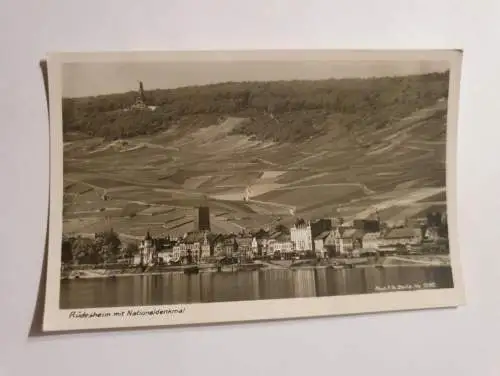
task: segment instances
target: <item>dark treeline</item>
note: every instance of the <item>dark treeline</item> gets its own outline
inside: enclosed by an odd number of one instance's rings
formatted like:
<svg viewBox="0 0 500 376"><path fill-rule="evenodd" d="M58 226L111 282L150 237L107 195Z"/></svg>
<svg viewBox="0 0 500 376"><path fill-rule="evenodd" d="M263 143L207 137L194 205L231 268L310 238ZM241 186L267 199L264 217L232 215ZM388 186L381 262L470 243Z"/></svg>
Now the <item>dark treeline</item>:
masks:
<svg viewBox="0 0 500 376"><path fill-rule="evenodd" d="M120 258L128 258L132 257L140 251L135 243L129 243L124 247L116 232L111 230L96 234L94 239L79 237L64 237L62 241L62 247L61 260L63 264L73 263L80 264L97 264L105 262L115 262Z"/></svg>
<svg viewBox="0 0 500 376"><path fill-rule="evenodd" d="M201 127L211 125L221 116L244 116L254 120L245 123L235 132L255 136L260 139L273 139L277 141L299 141L316 134L326 127L336 123L347 125L354 122L379 128L385 126L389 121L409 115L414 111L431 105L448 94L448 72L413 76L360 79L336 79L316 81L233 82L202 86L193 86L174 89L145 91L147 105L158 107L155 111L128 110L135 101L138 92L133 92L82 98L63 98L63 114L65 134L76 132L91 136L98 136L110 139L124 138L155 133L167 129L175 123L191 127Z"/></svg>

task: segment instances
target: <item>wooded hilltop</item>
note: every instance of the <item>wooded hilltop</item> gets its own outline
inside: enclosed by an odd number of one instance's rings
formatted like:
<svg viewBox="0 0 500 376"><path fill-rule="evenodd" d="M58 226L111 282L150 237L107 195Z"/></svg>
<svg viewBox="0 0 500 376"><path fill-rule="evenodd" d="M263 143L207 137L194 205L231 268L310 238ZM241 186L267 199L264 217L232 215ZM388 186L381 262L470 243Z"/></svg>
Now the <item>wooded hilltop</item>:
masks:
<svg viewBox="0 0 500 376"><path fill-rule="evenodd" d="M449 72L413 76L355 79L332 79L316 81L229 82L210 85L145 91L147 106L157 106L155 110L131 110L138 93L133 91L123 93L81 98L63 98L63 116L65 140L77 134L81 137L103 137L109 140L154 134L166 130L175 125L188 131L215 124L222 117L232 116L250 118L233 132L248 135L261 140L271 140L279 142L300 142L322 133L334 126L382 128L392 121L408 116L415 111L432 105L448 95Z"/></svg>

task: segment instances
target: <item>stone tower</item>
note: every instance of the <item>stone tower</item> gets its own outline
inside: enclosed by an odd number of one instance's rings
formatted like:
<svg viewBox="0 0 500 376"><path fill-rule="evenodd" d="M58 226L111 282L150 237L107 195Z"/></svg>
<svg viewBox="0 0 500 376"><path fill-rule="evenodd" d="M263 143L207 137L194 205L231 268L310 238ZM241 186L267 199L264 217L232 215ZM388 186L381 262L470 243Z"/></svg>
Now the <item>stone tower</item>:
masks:
<svg viewBox="0 0 500 376"><path fill-rule="evenodd" d="M143 83L142 81L139 81L139 97L144 104L146 102L145 97Z"/></svg>
<svg viewBox="0 0 500 376"><path fill-rule="evenodd" d="M201 206L195 209L195 226L194 230L196 231L200 231L201 232L206 231L210 232L210 211L208 206Z"/></svg>
<svg viewBox="0 0 500 376"><path fill-rule="evenodd" d="M150 231L147 231L146 235L141 243L139 248L140 250L141 261L141 265L145 265L144 266L153 264L154 260L155 252L155 248L153 240L149 232Z"/></svg>
<svg viewBox="0 0 500 376"><path fill-rule="evenodd" d="M147 108L146 104L146 100L144 92L143 82L141 81L139 81L139 85L138 96L137 94L136 100L132 108L137 109L145 109Z"/></svg>

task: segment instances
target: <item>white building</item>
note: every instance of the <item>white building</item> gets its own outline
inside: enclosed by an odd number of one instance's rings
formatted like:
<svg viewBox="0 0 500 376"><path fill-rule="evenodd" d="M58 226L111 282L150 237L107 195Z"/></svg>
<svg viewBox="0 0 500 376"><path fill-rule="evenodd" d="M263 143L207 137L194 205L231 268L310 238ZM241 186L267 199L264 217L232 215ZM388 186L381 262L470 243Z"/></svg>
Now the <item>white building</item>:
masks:
<svg viewBox="0 0 500 376"><path fill-rule="evenodd" d="M439 238L439 233L437 228L435 227L430 227L426 229L424 238L427 240L433 241L437 241Z"/></svg>
<svg viewBox="0 0 500 376"><path fill-rule="evenodd" d="M293 253L295 250L294 243L287 237L280 237L276 239L272 239L268 241L268 254L273 255L278 252L280 255L284 255Z"/></svg>
<svg viewBox="0 0 500 376"><path fill-rule="evenodd" d="M253 237L251 245L253 255L255 256L258 255L259 251L259 245L256 237Z"/></svg>
<svg viewBox="0 0 500 376"><path fill-rule="evenodd" d="M179 243L173 247L173 256L174 260L178 261L187 256L187 252L188 250L186 244L182 243Z"/></svg>
<svg viewBox="0 0 500 376"><path fill-rule="evenodd" d="M422 241L422 233L421 229L417 228L398 228L390 230L383 238L382 237L379 241L380 246L388 247L393 246L419 245Z"/></svg>
<svg viewBox="0 0 500 376"><path fill-rule="evenodd" d="M190 250L191 253L192 261L196 263L200 261L201 251L201 243L199 242L195 242L190 244L188 242L187 246L188 250L188 255Z"/></svg>
<svg viewBox="0 0 500 376"><path fill-rule="evenodd" d="M325 242L328 237L330 236L331 232L332 231L325 231L315 237L314 242L314 246L315 252L317 257L324 258L326 257L328 253Z"/></svg>
<svg viewBox="0 0 500 376"><path fill-rule="evenodd" d="M269 253L268 244L269 240L266 238L261 238L253 237L251 245L252 252L253 256L257 256L260 255L265 256Z"/></svg>
<svg viewBox="0 0 500 376"><path fill-rule="evenodd" d="M204 231L200 232L196 231L197 232L188 233L184 235L177 245L173 247L173 258L177 261L181 260L184 261L187 257L191 256L191 262L197 263L208 258L212 255L212 247L208 239L208 233Z"/></svg>
<svg viewBox="0 0 500 376"><path fill-rule="evenodd" d="M345 255L352 254L355 249L361 248L362 239L363 235L363 231L351 228L339 227L334 231L335 247L336 253L340 255Z"/></svg>
<svg viewBox="0 0 500 376"><path fill-rule="evenodd" d="M362 248L365 249L377 250L379 247L380 232L374 232L372 233L367 233L363 236L362 241Z"/></svg>
<svg viewBox="0 0 500 376"><path fill-rule="evenodd" d="M156 250L149 232L148 231L145 237L141 242L139 246L139 255L134 257L134 264L143 265L150 265L154 264L155 258L155 254Z"/></svg>
<svg viewBox="0 0 500 376"><path fill-rule="evenodd" d="M205 260L211 256L211 247L207 237L207 235L208 234L204 233L204 237L203 241L201 245L201 254L200 256L202 260Z"/></svg>
<svg viewBox="0 0 500 376"><path fill-rule="evenodd" d="M310 222L304 222L306 223L298 224L294 225L290 230L291 241L295 244L295 251L300 252L313 251L313 244L311 227Z"/></svg>
<svg viewBox="0 0 500 376"><path fill-rule="evenodd" d="M173 251L172 249L167 249L169 250L163 250L157 253L157 258L159 262L163 262L164 264L168 264L172 261L174 260Z"/></svg>

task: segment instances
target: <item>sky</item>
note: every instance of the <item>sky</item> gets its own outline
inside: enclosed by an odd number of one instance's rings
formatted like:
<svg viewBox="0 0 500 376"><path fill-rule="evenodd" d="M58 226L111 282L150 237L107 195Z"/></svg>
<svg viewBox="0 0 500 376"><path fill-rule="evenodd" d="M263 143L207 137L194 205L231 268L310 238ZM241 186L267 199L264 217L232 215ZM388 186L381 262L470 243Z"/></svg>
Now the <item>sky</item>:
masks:
<svg viewBox="0 0 500 376"><path fill-rule="evenodd" d="M231 81L250 81L291 80L295 79L308 80L336 78L393 76L439 72L449 69L449 63L445 61L293 61L230 61L192 62L171 62L129 63L123 62L87 63L64 63L63 68L63 97L80 97L125 92L138 89L138 81L143 81L145 90L177 88L183 86L200 85Z"/></svg>

